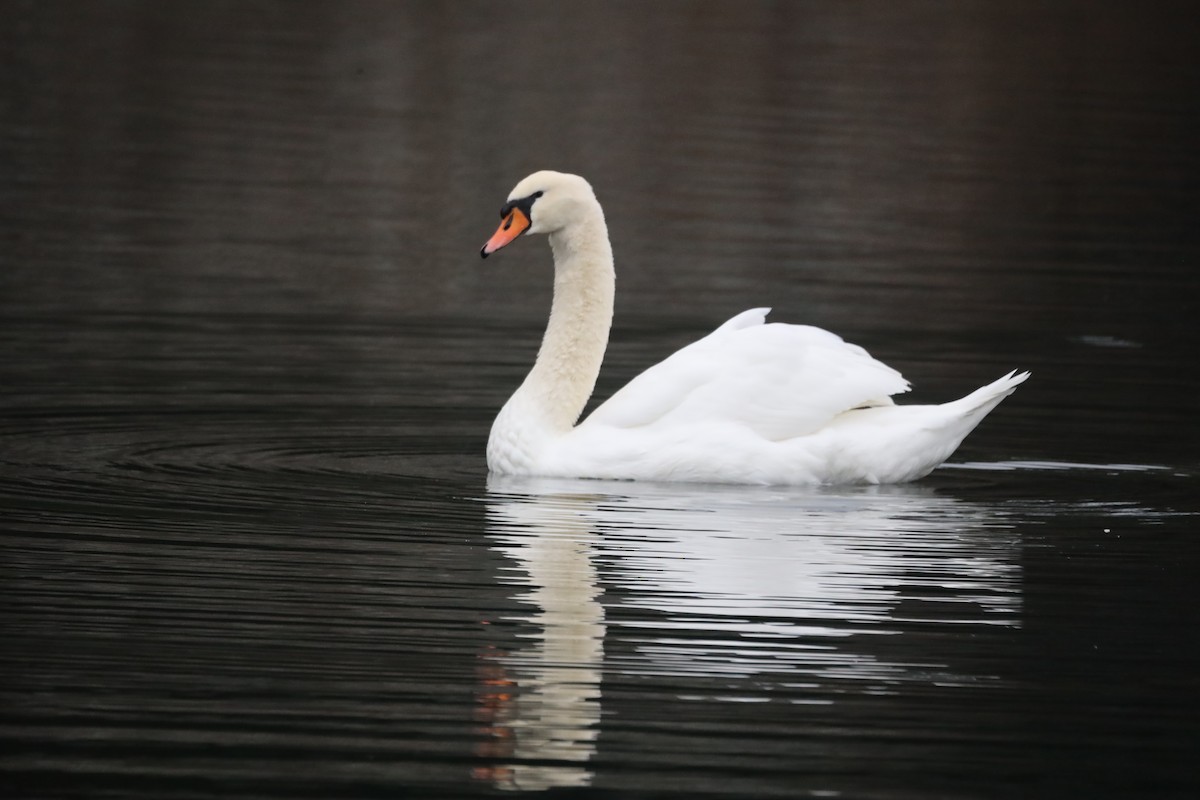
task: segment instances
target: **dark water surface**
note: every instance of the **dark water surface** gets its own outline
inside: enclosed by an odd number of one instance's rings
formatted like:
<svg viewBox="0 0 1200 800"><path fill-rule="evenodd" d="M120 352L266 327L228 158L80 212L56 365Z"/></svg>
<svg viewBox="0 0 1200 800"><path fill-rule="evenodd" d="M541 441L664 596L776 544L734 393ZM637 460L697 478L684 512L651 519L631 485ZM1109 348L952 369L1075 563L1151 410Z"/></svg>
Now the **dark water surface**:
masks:
<svg viewBox="0 0 1200 800"><path fill-rule="evenodd" d="M1200 307L1200 65L1192 7L1182 3L314 3L4 2L0 41L0 789L6 797L458 797L523 790L595 797L1196 797L1200 792L1199 520L1196 331ZM588 175L606 207L619 265L618 315L600 394L740 310L770 303L777 318L830 327L905 372L918 402L951 399L1018 366L1035 373L939 471L916 486L813 490L487 479L482 452L492 417L532 361L549 301L549 249L532 239L483 264L476 256L511 185L545 166Z"/></svg>

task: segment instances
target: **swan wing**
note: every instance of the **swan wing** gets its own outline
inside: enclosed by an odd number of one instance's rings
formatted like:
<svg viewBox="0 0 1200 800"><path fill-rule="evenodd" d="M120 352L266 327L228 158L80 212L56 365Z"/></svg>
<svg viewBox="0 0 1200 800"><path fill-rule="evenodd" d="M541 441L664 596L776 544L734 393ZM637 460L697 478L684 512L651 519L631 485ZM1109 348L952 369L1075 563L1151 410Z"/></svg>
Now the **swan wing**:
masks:
<svg viewBox="0 0 1200 800"><path fill-rule="evenodd" d="M910 387L900 373L834 334L816 327L765 322L769 309L759 307L737 315L705 337L685 347L633 379L581 423L580 428L612 427L631 428L726 423L739 424L768 440L779 441L815 432L844 411L864 406L891 405L890 395L906 391Z"/></svg>

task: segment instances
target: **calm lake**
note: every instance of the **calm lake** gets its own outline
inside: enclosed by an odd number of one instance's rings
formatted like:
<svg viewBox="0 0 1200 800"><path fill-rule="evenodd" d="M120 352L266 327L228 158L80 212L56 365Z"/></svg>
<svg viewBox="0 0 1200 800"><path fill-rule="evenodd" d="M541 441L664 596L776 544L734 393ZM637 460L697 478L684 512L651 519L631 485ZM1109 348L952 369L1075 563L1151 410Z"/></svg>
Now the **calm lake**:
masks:
<svg viewBox="0 0 1200 800"><path fill-rule="evenodd" d="M1200 69L1192 4L1105 2L341 2L191 3L2 0L0 130L0 791L6 797L202 798L461 797L523 793L566 797L1191 798L1200 795L1200 439L1196 337L1200 306ZM901 402L949 401L1017 367L1033 373L929 479L902 487L764 488L488 478L483 452L492 418L533 362L549 305L552 260L544 239L529 237L483 263L478 255L513 184L541 167L586 175L605 207L619 271L615 326L597 398L743 309L770 304L774 319L825 326L901 370L915 387Z"/></svg>

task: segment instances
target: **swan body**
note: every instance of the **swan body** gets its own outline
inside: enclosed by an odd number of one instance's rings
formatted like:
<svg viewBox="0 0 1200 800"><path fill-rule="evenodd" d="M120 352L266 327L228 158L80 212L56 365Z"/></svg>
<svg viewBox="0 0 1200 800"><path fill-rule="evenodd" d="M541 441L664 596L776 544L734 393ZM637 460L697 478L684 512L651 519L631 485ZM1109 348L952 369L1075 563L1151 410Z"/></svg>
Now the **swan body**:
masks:
<svg viewBox="0 0 1200 800"><path fill-rule="evenodd" d="M909 383L896 371L834 334L816 327L765 322L769 308L747 310L639 375L576 425L600 370L612 320L615 279L612 251L602 210L589 183L577 176L543 170L516 185L501 213L502 224L480 253L486 257L526 233L547 233L555 261L554 294L549 322L534 367L494 420L486 457L492 473L529 476L768 484L900 483L922 477L951 455L968 433L1029 374L1013 372L955 401L939 405L894 405L891 396L909 390Z"/></svg>

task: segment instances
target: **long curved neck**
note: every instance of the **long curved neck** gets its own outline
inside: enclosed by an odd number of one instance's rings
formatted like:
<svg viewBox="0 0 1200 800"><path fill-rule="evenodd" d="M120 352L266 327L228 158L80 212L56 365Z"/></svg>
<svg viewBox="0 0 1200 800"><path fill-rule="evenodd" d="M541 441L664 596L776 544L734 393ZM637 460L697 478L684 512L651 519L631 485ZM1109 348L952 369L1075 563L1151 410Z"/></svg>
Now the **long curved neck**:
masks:
<svg viewBox="0 0 1200 800"><path fill-rule="evenodd" d="M537 415L549 434L565 433L575 424L592 392L602 364L612 320L615 285L613 256L602 211L597 203L587 214L566 228L549 235L555 263L554 295L550 317L535 364L511 402L526 406L529 412Z"/></svg>

